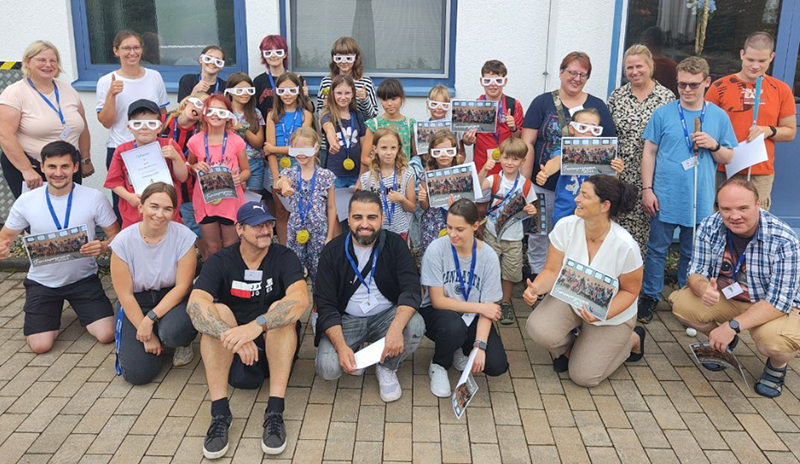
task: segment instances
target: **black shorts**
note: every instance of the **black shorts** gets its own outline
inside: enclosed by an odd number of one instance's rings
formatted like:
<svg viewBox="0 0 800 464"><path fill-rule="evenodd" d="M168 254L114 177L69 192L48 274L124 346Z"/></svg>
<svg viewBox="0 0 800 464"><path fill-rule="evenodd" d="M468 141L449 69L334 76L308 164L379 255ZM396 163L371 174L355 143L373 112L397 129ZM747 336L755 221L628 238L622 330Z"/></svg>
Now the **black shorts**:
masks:
<svg viewBox="0 0 800 464"><path fill-rule="evenodd" d="M248 389L256 389L260 388L265 379L269 377L269 368L265 348L265 340L263 336L259 336L254 341L258 349L258 361L249 367L243 363L238 355L234 355L233 361L230 369L228 383L235 388ZM301 337L302 325L300 321L296 321L297 343L294 359L297 359L301 342Z"/></svg>
<svg viewBox="0 0 800 464"><path fill-rule="evenodd" d="M220 225L229 226L234 225L233 221L229 219L217 216L207 216L201 220L199 224L206 224L219 223Z"/></svg>
<svg viewBox="0 0 800 464"><path fill-rule="evenodd" d="M60 329L62 312L64 300L67 300L77 314L80 323L83 327L106 317L113 317L113 308L107 296L97 275L94 274L76 282L57 288L50 288L26 278L23 283L26 290L26 296L23 309L25 313L24 326L24 336Z"/></svg>

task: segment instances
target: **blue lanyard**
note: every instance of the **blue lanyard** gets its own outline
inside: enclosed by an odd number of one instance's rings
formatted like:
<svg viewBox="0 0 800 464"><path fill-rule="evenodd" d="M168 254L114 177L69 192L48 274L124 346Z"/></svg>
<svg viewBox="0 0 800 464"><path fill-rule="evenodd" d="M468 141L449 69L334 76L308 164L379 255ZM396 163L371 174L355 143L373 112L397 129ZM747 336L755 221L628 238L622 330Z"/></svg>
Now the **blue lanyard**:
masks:
<svg viewBox="0 0 800 464"><path fill-rule="evenodd" d="M350 149L352 145L352 142L350 138L346 136L344 131L343 124L340 124L339 131L342 138L342 147L344 150L347 158L351 157L350 156ZM354 112L350 111L350 121L351 135L354 130L355 126L355 117Z"/></svg>
<svg viewBox="0 0 800 464"><path fill-rule="evenodd" d="M281 126L283 133L284 144L287 145L289 144L291 136L296 129L302 126L302 121L303 111L299 108L297 108L294 113L291 126L291 131L287 131L286 126L284 123L284 119L285 117L281 119ZM300 114L301 118L300 125L297 125L297 115Z"/></svg>
<svg viewBox="0 0 800 464"><path fill-rule="evenodd" d="M511 189L507 191L504 197L501 202L489 208L487 215L493 216L499 214L499 211L508 200L515 191L518 184L520 177L519 172ZM501 172L498 181L501 185L505 175Z"/></svg>
<svg viewBox="0 0 800 464"><path fill-rule="evenodd" d="M222 148L222 152L220 160L218 164L222 164L224 159L225 154L225 150L227 143L228 132L226 130L223 137ZM204 132L204 143L206 158L209 163L211 162L211 157L209 153L208 138L208 134Z"/></svg>
<svg viewBox="0 0 800 464"><path fill-rule="evenodd" d="M451 243L451 248L454 260L462 296L464 297L464 301L468 302L473 283L475 270L477 253L476 254L477 246L477 239L473 238L472 254L471 263L468 280L468 287L466 288L460 265L459 258L455 247Z"/></svg>
<svg viewBox="0 0 800 464"><path fill-rule="evenodd" d="M63 229L62 228L61 223L58 219L53 207L49 194L49 186L46 187L45 191L47 204L49 209L49 211L57 229L58 230L68 229L69 227L69 222L74 191L75 189L75 185L73 182L72 188L69 194L67 204L64 221L64 225Z"/></svg>
<svg viewBox="0 0 800 464"><path fill-rule="evenodd" d="M213 92L211 93L218 93L219 85L219 78L216 78L216 79ZM202 75L203 74L198 74L198 76L199 82L203 80Z"/></svg>
<svg viewBox="0 0 800 464"><path fill-rule="evenodd" d="M62 125L66 124L61 108L60 103L59 91L55 81L53 83L56 101L58 108L43 94L37 89L29 77L27 80L29 84L40 96L47 104L51 109L56 112L59 118Z"/></svg>
<svg viewBox="0 0 800 464"><path fill-rule="evenodd" d="M275 85L273 77L270 70L268 68L267 73L267 75L273 92L274 94L275 89Z"/></svg>
<svg viewBox="0 0 800 464"><path fill-rule="evenodd" d="M349 249L351 236L351 232L348 232L345 243L345 253L348 260L351 266L354 271L356 276L366 289L368 294L370 293L370 289L368 284L365 280L362 274L354 260L350 254ZM369 276L369 280L371 284L374 277L375 272L378 253L376 249L373 253L373 257L371 265L371 270Z"/></svg>
<svg viewBox="0 0 800 464"><path fill-rule="evenodd" d="M678 101L677 104L686 143L688 147L690 153L694 154L693 144L688 131L684 114L680 101ZM704 101L700 116L700 122L701 132L703 127L704 118L706 110L706 102Z"/></svg>
<svg viewBox="0 0 800 464"><path fill-rule="evenodd" d="M304 205L303 201L302 188L303 181L299 164L297 170L298 192L299 196L298 201L298 213L300 217L301 227L303 227L305 219L306 218L311 206L316 182L317 169L315 168L312 176L309 194L308 202Z"/></svg>
<svg viewBox="0 0 800 464"><path fill-rule="evenodd" d="M743 264L745 259L747 246L753 238L751 236L750 238L742 251L737 263L734 268L732 272L732 279L736 282L736 277ZM731 231L727 229L727 237L730 249L731 260L733 259L734 253L733 243Z"/></svg>
<svg viewBox="0 0 800 464"><path fill-rule="evenodd" d="M383 205L386 212L387 220L390 227L395 212L395 208L397 204L393 202L391 204L391 208L389 208L389 204L386 191L383 180L382 174L379 171L378 173L380 181L380 188ZM393 190L397 192L397 172L395 169L393 176Z"/></svg>

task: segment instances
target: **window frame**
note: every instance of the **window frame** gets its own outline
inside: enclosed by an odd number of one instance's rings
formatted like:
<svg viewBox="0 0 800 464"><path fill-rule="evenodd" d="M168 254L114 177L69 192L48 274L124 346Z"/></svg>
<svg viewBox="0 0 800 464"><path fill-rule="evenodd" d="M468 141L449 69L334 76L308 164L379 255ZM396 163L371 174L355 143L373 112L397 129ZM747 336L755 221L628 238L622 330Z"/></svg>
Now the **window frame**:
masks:
<svg viewBox="0 0 800 464"><path fill-rule="evenodd" d="M452 96L456 96L455 85L456 56L457 19L458 0L445 0L445 12L444 16L447 22L444 26L445 33L444 58L444 72L440 74L428 74L416 73L400 70L394 72L366 73L373 81L376 87L386 78L393 77L398 78L403 85L405 93L409 97L427 96L429 89L438 84L443 84L447 86ZM290 52L292 45L290 0L278 0L280 17L280 33L286 39ZM329 72L303 72L302 74L308 85L310 93L317 94L322 78Z"/></svg>
<svg viewBox="0 0 800 464"><path fill-rule="evenodd" d="M72 84L75 89L85 91L94 91L100 77L119 68L119 64L92 64L89 47L89 38L86 0L71 0L71 7L72 19L75 42L75 52L78 78ZM234 18L234 38L236 46L236 66L226 66L221 73L222 78L232 73L239 72L248 73L248 62L246 16L245 0L233 0ZM194 68L187 66L176 66L142 65L145 67L159 72L164 80L167 91L172 93L177 92L180 77L194 69L199 72L199 64ZM112 47L111 42L107 46Z"/></svg>

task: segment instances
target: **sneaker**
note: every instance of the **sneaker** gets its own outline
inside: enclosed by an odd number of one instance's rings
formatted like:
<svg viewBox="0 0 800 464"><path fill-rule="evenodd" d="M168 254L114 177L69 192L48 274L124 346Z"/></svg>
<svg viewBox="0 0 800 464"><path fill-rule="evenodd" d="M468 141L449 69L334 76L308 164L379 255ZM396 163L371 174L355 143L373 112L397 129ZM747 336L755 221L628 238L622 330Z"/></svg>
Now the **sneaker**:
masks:
<svg viewBox="0 0 800 464"><path fill-rule="evenodd" d="M316 325L318 318L318 313L316 310L316 305L312 310L309 324L311 325L314 336L316 337Z"/></svg>
<svg viewBox="0 0 800 464"><path fill-rule="evenodd" d="M276 412L265 412L264 427L264 431L262 437L262 450L265 454L274 455L281 453L286 449L287 437L284 423L282 413Z"/></svg>
<svg viewBox="0 0 800 464"><path fill-rule="evenodd" d="M172 363L173 367L178 367L186 365L190 363L193 359L193 348L191 344L189 346L183 347L177 347L174 352Z"/></svg>
<svg viewBox="0 0 800 464"><path fill-rule="evenodd" d="M377 363L375 370L375 372L379 385L381 399L385 402L392 402L398 400L402 395L402 390L397 377L396 371L391 370Z"/></svg>
<svg viewBox="0 0 800 464"><path fill-rule="evenodd" d="M232 420L231 416L218 415L213 417L205 438L203 449L203 455L208 459L217 459L225 455L229 446L228 433Z"/></svg>
<svg viewBox="0 0 800 464"><path fill-rule="evenodd" d="M513 324L515 318L515 314L512 302L500 302L501 312L501 317L499 321L501 325L509 325Z"/></svg>
<svg viewBox="0 0 800 464"><path fill-rule="evenodd" d="M428 373L431 380L430 388L432 393L437 397L446 398L450 396L451 392L450 382L447 371L445 368L435 363L431 362Z"/></svg>
<svg viewBox="0 0 800 464"><path fill-rule="evenodd" d="M639 296L638 305L638 314L637 318L640 323L645 324L649 324L653 319L653 314L659 301L650 296L643 294Z"/></svg>
<svg viewBox="0 0 800 464"><path fill-rule="evenodd" d="M463 372L467 364L468 360L468 356L464 355L462 349L459 348L454 352L453 367L460 372Z"/></svg>

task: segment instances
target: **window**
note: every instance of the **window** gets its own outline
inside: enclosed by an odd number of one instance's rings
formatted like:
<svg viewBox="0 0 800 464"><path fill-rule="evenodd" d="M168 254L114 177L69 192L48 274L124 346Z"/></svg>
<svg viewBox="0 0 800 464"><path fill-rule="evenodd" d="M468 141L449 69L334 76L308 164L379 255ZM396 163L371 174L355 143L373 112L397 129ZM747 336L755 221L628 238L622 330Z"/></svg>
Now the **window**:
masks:
<svg viewBox="0 0 800 464"><path fill-rule="evenodd" d="M653 37L657 27L663 34L662 55L677 62L689 56L700 55L709 62L712 80L741 70L740 50L747 36L756 31L768 31L776 37L782 0L708 0L709 9L707 17L704 13L705 0L630 0L625 48L635 43L646 43L658 58L658 47L653 47L647 37Z"/></svg>
<svg viewBox="0 0 800 464"><path fill-rule="evenodd" d="M455 2L450 0L395 0L391 1L363 0L329 0L321 3L297 0L281 0L282 32L290 47L290 68L308 78L310 84L316 85L329 71L331 45L341 36L353 37L362 49L365 74L377 81L387 77L401 78L408 94L413 94L415 85L426 92L434 83L454 84Z"/></svg>
<svg viewBox="0 0 800 464"><path fill-rule="evenodd" d="M225 73L247 70L246 33L244 19L244 0L142 0L127 2L100 0L77 0L72 2L80 80L92 87L99 77L119 67L119 63L112 50L114 37L121 29L130 29L142 35L144 46L142 64L157 70L162 74L169 90L177 89L177 80L184 74L199 69L197 58L204 47L211 44L220 45L226 52Z"/></svg>

